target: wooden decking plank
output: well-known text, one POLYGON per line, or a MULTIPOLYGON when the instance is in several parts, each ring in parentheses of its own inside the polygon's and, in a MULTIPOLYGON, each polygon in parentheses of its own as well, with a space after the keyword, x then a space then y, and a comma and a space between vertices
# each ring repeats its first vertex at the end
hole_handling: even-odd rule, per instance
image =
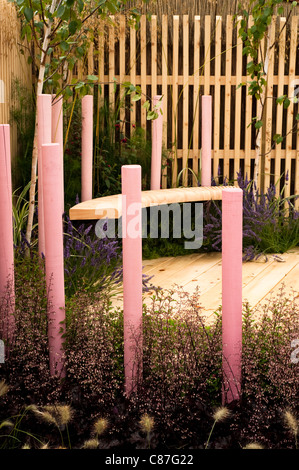
MULTIPOLYGON (((219 281, 208 289, 200 296, 200 304, 205 311, 215 311, 222 303, 222 278, 221 276, 219 281)), ((260 262, 247 262, 243 263, 242 276, 242 284, 243 288, 249 284, 258 274, 261 274, 272 265, 276 261, 271 260, 262 263, 260 262)))
MULTIPOLYGON (((174 283, 179 284, 180 275, 183 274, 187 269, 188 273, 188 278, 192 272, 194 267, 194 263, 198 263, 203 256, 197 254, 193 254, 187 257, 181 256, 173 259, 167 264, 165 263, 161 269, 153 271, 154 275, 152 282, 156 287, 160 287, 164 288, 171 287, 174 283)), ((205 268, 205 261, 203 261, 204 270, 205 268)), ((215 262, 212 263, 215 264, 215 262)))
POLYGON ((280 292, 282 288, 283 291, 283 296, 289 296, 292 298, 294 294, 299 300, 299 261, 280 281, 275 287, 262 298, 261 298, 257 304, 259 306, 261 306, 270 300, 275 298, 280 292))
POLYGON ((298 262, 298 253, 287 253, 284 255, 285 263, 273 263, 270 265, 253 279, 243 290, 243 302, 247 299, 250 305, 254 306, 280 283, 281 281, 292 268, 295 267, 298 262))

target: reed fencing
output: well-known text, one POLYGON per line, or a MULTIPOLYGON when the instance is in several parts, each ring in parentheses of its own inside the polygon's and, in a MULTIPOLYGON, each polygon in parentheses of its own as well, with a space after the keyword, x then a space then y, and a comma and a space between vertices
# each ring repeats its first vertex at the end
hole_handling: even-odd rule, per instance
MULTIPOLYGON (((213 98, 212 174, 216 181, 222 182, 224 178, 235 179, 238 171, 252 179, 255 154, 255 127, 249 125, 257 112, 256 99, 248 94, 248 78, 246 74, 247 57, 243 53, 243 45, 237 34, 236 21, 232 15, 211 17, 167 16, 152 16, 150 21, 143 15, 137 30, 130 28, 124 15, 116 19, 116 26, 98 26, 94 31, 94 38, 85 60, 73 73, 72 77, 84 78, 89 74, 98 74, 103 96, 113 105, 116 99, 115 84, 128 81, 140 86, 144 94, 141 101, 128 103, 131 111, 121 110, 120 118, 127 123, 126 132, 130 135, 131 123, 138 124, 150 132, 150 123, 146 118, 146 111, 142 106, 145 100, 163 94, 163 144, 172 160, 171 170, 164 165, 162 181, 162 188, 176 184, 178 175, 184 167, 194 170, 183 172, 182 184, 196 184, 200 169, 201 129, 201 94, 211 94, 213 98), (237 87, 241 83, 246 83, 241 87, 237 87)), ((299 193, 299 138, 296 119, 298 104, 293 99, 288 109, 276 104, 276 98, 282 95, 294 96, 299 86, 298 33, 298 16, 292 15, 285 28, 286 18, 274 17, 270 41, 276 41, 270 52, 266 106, 263 115, 264 119, 259 186, 265 188, 281 177, 281 184, 286 183, 285 196, 299 193), (276 133, 286 136, 282 143, 274 146, 273 137, 276 133)))
POLYGON ((20 25, 14 5, 4 0, 0 0, 0 124, 11 124, 11 151, 13 165, 18 151, 18 131, 16 123, 11 121, 11 113, 17 102, 18 97, 14 89, 14 83, 18 82, 19 86, 28 88, 30 93, 32 85, 32 74, 31 67, 27 61, 28 54, 21 52, 20 41, 20 25))

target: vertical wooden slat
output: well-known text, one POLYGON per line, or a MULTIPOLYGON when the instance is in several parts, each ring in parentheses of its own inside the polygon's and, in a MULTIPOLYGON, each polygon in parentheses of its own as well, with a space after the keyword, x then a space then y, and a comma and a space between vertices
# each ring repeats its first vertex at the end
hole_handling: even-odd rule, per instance
MULTIPOLYGON (((137 58, 136 47, 136 29, 134 28, 130 28, 130 64, 130 80, 133 85, 136 86, 136 62, 137 58)), ((136 104, 135 102, 131 102, 131 123, 135 125, 136 123, 136 104)))
POLYGON ((183 132, 183 167, 185 170, 183 173, 183 185, 186 186, 188 185, 188 167, 189 145, 188 135, 189 119, 189 20, 188 15, 183 15, 183 120, 182 124, 183 132))
POLYGON ((101 28, 99 28, 98 39, 98 79, 99 85, 101 88, 101 100, 98 99, 98 106, 100 105, 100 101, 103 100, 104 94, 104 58, 105 60, 104 53, 104 46, 105 42, 104 37, 104 33, 101 28))
MULTIPOLYGON (((265 102, 265 150, 264 167, 261 171, 264 183, 265 192, 270 185, 271 156, 272 134, 272 119, 273 97, 273 84, 274 62, 274 48, 272 47, 269 52, 268 76, 267 77, 267 89, 266 94, 267 98, 265 102)), ((270 29, 269 42, 270 46, 274 43, 275 35, 275 29, 276 17, 272 17, 272 23, 269 27, 270 29)))
MULTIPOLYGON (((168 40, 168 19, 167 15, 162 15, 162 85, 163 107, 163 133, 162 137, 163 147, 167 150, 167 126, 168 94, 168 40)), ((162 189, 167 188, 167 167, 165 164, 162 169, 162 189)), ((162 164, 165 163, 162 159, 162 164)))
POLYGON ((231 87, 232 81, 231 77, 232 57, 232 47, 233 27, 233 23, 232 16, 228 15, 226 19, 226 36, 225 67, 225 107, 224 130, 224 148, 223 171, 223 177, 229 177, 229 158, 230 144, 231 122, 230 116, 231 110, 231 87))
POLYGON ((209 96, 210 92, 210 70, 211 50, 211 43, 212 39, 211 34, 211 17, 209 16, 205 16, 205 27, 204 48, 204 94, 209 96))
POLYGON ((197 187, 199 176, 199 117, 200 83, 200 20, 200 16, 195 16, 194 21, 194 69, 193 73, 194 79, 193 104, 194 102, 193 111, 193 170, 197 177, 193 176, 193 185, 197 187))
POLYGON ((108 33, 109 35, 108 39, 109 55, 108 75, 109 87, 109 105, 114 105, 115 99, 114 87, 115 69, 115 32, 114 27, 110 24, 108 33))
MULTIPOLYGON (((289 197, 291 195, 290 190, 291 169, 292 139, 292 132, 289 133, 293 126, 293 122, 294 106, 293 100, 291 100, 291 103, 287 110, 287 126, 286 147, 285 170, 285 175, 289 174, 288 175, 288 181, 286 182, 285 193, 285 197, 289 197)), ((290 96, 290 91, 294 82, 295 78, 296 59, 297 37, 297 18, 293 16, 291 20, 291 26, 290 49, 290 54, 288 76, 288 96, 290 96)))
POLYGON ((153 97, 157 95, 157 17, 156 15, 152 15, 151 20, 151 97, 153 100, 153 97))
MULTIPOLYGON (((235 103, 235 124, 234 147, 234 181, 237 177, 237 174, 240 170, 240 143, 241 121, 241 116, 242 94, 242 88, 237 86, 242 82, 242 43, 241 39, 237 36, 236 57, 236 80, 235 103)), ((243 18, 238 17, 238 22, 243 18)))
POLYGON ((214 141, 213 150, 214 148, 213 157, 213 175, 216 180, 218 173, 219 162, 220 132, 220 92, 221 70, 221 47, 222 25, 222 16, 216 16, 216 20, 215 47, 215 74, 214 97, 214 128, 213 143, 214 141))
POLYGON ((123 132, 125 133, 125 127, 124 129, 125 119, 125 103, 122 102, 124 95, 124 91, 121 85, 125 80, 126 68, 126 42, 125 44, 126 38, 126 16, 122 15, 119 21, 119 60, 120 82, 120 101, 121 99, 120 113, 119 117, 120 119, 123 132))
POLYGON ((178 90, 178 64, 179 42, 179 16, 175 15, 173 18, 173 50, 172 83, 172 142, 174 150, 174 157, 172 169, 172 186, 176 186, 176 183, 178 167, 176 147, 177 143, 177 120, 178 90))
MULTIPOLYGON (((262 186, 262 179, 263 181, 261 163, 263 147, 262 142, 262 138, 261 140, 261 146, 259 150, 259 169, 257 181, 257 188, 261 188, 262 186)), ((258 55, 258 60, 259 62, 263 60, 264 60, 265 46, 265 41, 266 40, 262 39, 259 50, 258 55)), ((257 100, 257 107, 256 116, 260 115, 261 104, 260 100, 257 100)), ((256 138, 257 132, 255 129, 255 142, 254 140, 255 148, 255 152, 254 156, 256 160, 257 157, 256 142, 256 138)), ((262 132, 262 128, 260 131, 262 132)))
POLYGON ((142 14, 140 21, 140 49, 141 49, 140 53, 141 57, 141 82, 140 84, 142 93, 141 102, 141 127, 146 130, 146 111, 143 106, 146 100, 146 96, 147 92, 146 88, 146 80, 147 70, 146 66, 147 62, 147 52, 146 23, 146 16, 142 14))
MULTIPOLYGON (((284 81, 285 59, 286 35, 286 27, 285 29, 286 18, 280 18, 279 26, 281 33, 279 39, 279 44, 278 67, 278 74, 277 97, 283 96, 284 92, 284 81)), ((277 182, 280 176, 281 148, 281 143, 275 145, 275 155, 274 184, 277 182)), ((276 124, 276 134, 282 135, 283 127, 282 123, 283 121, 283 105, 277 105, 276 124)))
POLYGON ((88 75, 92 75, 94 72, 94 47, 93 34, 93 30, 90 34, 90 38, 91 38, 88 51, 88 60, 87 69, 88 75))
MULTIPOLYGON (((251 156, 252 150, 251 152, 252 129, 252 96, 249 92, 249 84, 247 81, 246 88, 246 102, 245 133, 245 146, 244 169, 244 176, 243 174, 244 179, 248 178, 249 181, 251 178, 251 156)), ((253 19, 251 15, 248 20, 248 28, 251 28, 253 23, 253 19)), ((248 56, 247 63, 251 60, 248 56)))

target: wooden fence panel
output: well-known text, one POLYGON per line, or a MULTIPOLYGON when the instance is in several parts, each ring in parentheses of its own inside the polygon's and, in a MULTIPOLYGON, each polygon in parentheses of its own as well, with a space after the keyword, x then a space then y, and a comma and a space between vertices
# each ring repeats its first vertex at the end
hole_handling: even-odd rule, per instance
MULTIPOLYGON (((102 81, 109 84, 109 96, 113 104, 115 99, 114 82, 130 81, 135 85, 140 85, 143 93, 141 103, 131 103, 132 113, 121 113, 121 119, 128 119, 145 129, 150 137, 150 127, 143 104, 145 100, 159 94, 163 94, 163 146, 172 162, 170 172, 165 165, 162 172, 162 187, 176 185, 178 173, 185 168, 191 168, 194 173, 185 170, 179 184, 197 185, 200 172, 201 126, 201 95, 213 94, 213 141, 212 145, 213 177, 220 182, 225 178, 236 180, 237 172, 241 169, 244 176, 253 178, 253 166, 256 154, 254 142, 254 129, 250 124, 257 111, 256 99, 248 95, 249 79, 246 75, 247 58, 242 55, 243 45, 237 33, 233 16, 211 18, 210 16, 191 18, 187 15, 170 17, 163 15, 161 19, 154 15, 149 22, 143 15, 137 32, 125 23, 125 18, 120 20, 120 29, 116 34, 114 28, 110 26, 106 40, 106 63, 101 66, 101 55, 98 66, 102 81), (241 83, 245 83, 244 87, 237 87, 241 83)), ((299 189, 298 138, 294 136, 298 104, 292 103, 288 110, 276 105, 276 98, 292 91, 293 82, 299 81, 297 61, 298 47, 297 41, 298 17, 292 15, 290 25, 283 29, 286 18, 273 19, 270 42, 278 38, 280 47, 271 49, 268 78, 267 103, 263 117, 264 121, 262 147, 264 154, 261 159, 259 186, 267 188, 269 184, 278 181, 282 171, 288 171, 289 179, 285 194, 291 195, 299 189), (274 133, 286 133, 293 128, 281 145, 273 145, 274 133)), ((93 67, 89 63, 88 72, 93 67)), ((132 126, 127 126, 129 133, 132 126)))

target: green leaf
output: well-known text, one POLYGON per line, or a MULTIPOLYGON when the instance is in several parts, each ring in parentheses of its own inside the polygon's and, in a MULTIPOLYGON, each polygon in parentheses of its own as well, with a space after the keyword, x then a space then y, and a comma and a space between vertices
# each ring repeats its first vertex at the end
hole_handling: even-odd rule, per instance
POLYGON ((61 18, 65 12, 65 7, 64 5, 60 5, 57 11, 56 16, 60 18, 61 18))
POLYGON ((70 22, 68 27, 69 31, 70 34, 73 35, 76 33, 78 26, 78 22, 75 20, 74 20, 70 22))
POLYGON ((255 124, 255 128, 257 129, 260 129, 262 127, 263 123, 260 119, 259 122, 258 120, 255 124))
POLYGON ((281 95, 283 96, 278 97, 276 101, 277 101, 277 104, 282 104, 284 101, 286 97, 286 95, 281 95))
POLYGON ((134 102, 136 102, 140 100, 141 99, 141 95, 135 94, 137 95, 135 95, 130 99, 134 102))
POLYGON ((98 81, 98 76, 92 75, 88 75, 87 78, 88 81, 95 81, 93 82, 98 81))
POLYGON ((299 112, 296 116, 296 120, 299 121, 299 112))
POLYGON ((273 139, 276 143, 277 144, 281 143, 283 141, 283 137, 279 134, 275 134, 273 137, 273 139))
POLYGON ((33 10, 31 8, 27 7, 25 7, 24 11, 24 15, 27 21, 30 22, 32 20, 33 16, 33 10))
POLYGON ((69 45, 66 41, 62 41, 60 44, 60 47, 64 52, 68 50, 69 49, 69 45))
POLYGON ((287 109, 289 107, 290 103, 290 99, 288 98, 287 97, 284 101, 283 105, 284 109, 287 109))

